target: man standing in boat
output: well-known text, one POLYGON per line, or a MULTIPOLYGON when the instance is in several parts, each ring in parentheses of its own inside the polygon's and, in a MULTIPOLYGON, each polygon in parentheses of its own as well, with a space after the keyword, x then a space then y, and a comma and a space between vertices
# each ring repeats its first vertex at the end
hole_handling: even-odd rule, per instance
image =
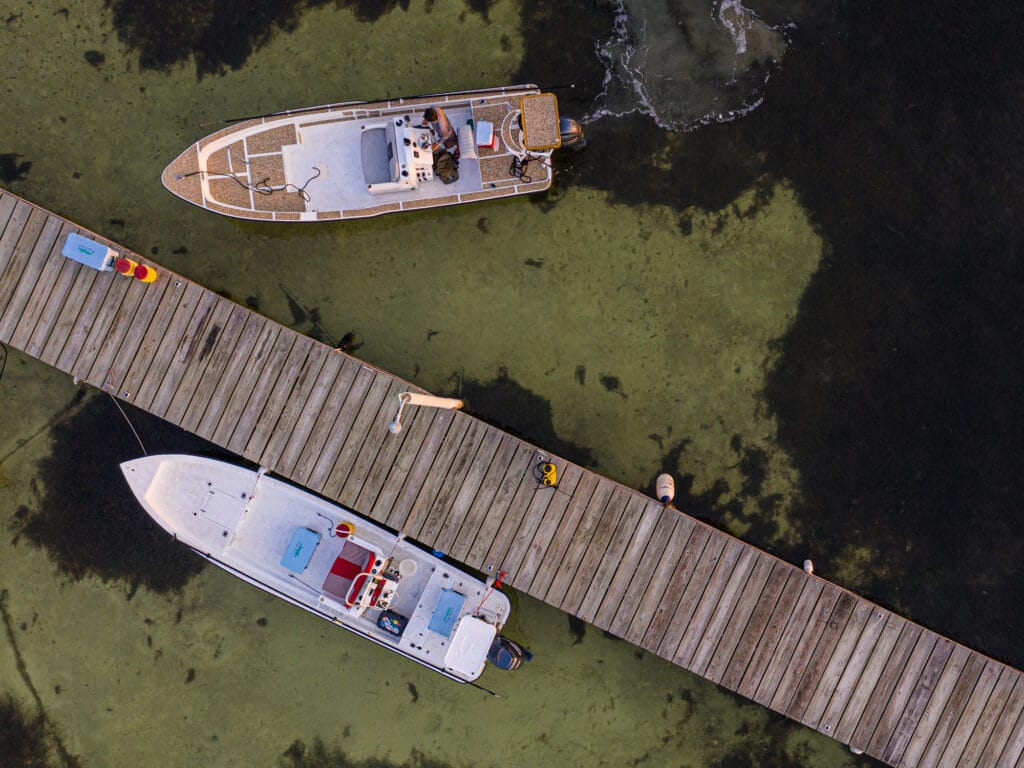
POLYGON ((430 127, 441 145, 450 152, 454 148, 454 154, 457 159, 459 152, 457 135, 448 117, 440 107, 429 107, 424 111, 422 127, 430 127))

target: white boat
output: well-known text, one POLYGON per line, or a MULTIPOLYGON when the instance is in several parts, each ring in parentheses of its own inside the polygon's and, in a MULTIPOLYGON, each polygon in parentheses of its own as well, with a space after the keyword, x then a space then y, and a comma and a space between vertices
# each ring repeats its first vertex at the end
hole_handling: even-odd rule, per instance
POLYGON ((449 205, 543 191, 552 184, 551 153, 564 142, 583 146, 582 132, 577 122, 559 118, 556 96, 529 85, 368 102, 350 102, 291 110, 242 120, 196 142, 165 168, 161 181, 168 190, 191 203, 217 213, 250 220, 314 222, 375 216, 387 213, 449 205), (426 109, 441 108, 458 138, 458 175, 453 182, 448 174, 435 173, 435 158, 445 154, 431 128, 422 126, 426 109))
POLYGON ((307 492, 258 472, 212 459, 187 455, 155 455, 125 462, 120 466, 137 499, 158 524, 202 557, 251 584, 460 682, 473 682, 483 673, 489 655, 501 669, 519 666, 522 648, 498 634, 511 613, 509 599, 492 584, 466 574, 395 534, 307 492))

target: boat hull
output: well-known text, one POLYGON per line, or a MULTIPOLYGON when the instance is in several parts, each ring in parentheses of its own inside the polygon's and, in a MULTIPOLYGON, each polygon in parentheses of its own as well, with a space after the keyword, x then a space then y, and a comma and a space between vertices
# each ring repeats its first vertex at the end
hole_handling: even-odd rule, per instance
POLYGON ((542 94, 535 85, 520 86, 372 102, 350 102, 294 110, 243 120, 197 141, 169 164, 162 174, 162 183, 170 192, 199 207, 231 217, 258 221, 311 222, 370 217, 396 212, 466 203, 543 191, 552 185, 550 153, 559 143, 557 103, 551 94, 542 94), (426 107, 441 107, 461 133, 457 181, 447 184, 433 174, 432 154, 426 142, 417 146, 416 128, 426 107), (494 146, 477 146, 471 127, 484 123, 493 125, 494 146), (377 169, 380 163, 388 164, 393 155, 398 155, 393 168, 377 169), (388 156, 374 160, 376 146, 388 156), (370 140, 390 130, 390 139, 370 140), (554 125, 554 144, 548 137, 554 125))
POLYGON ((140 503, 159 525, 203 558, 252 585, 458 682, 472 682, 483 672, 488 651, 511 611, 508 598, 477 578, 455 568, 395 534, 344 509, 279 480, 230 464, 193 455, 149 456, 122 464, 122 471, 140 503))

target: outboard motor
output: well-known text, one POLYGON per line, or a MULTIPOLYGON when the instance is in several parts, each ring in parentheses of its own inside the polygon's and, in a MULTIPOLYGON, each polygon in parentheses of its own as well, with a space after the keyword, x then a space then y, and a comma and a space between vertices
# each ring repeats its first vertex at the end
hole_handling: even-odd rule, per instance
POLYGON ((559 120, 560 125, 561 147, 573 147, 577 150, 583 149, 586 145, 586 141, 581 123, 575 119, 562 116, 559 120))
POLYGON ((487 660, 498 669, 511 670, 519 668, 523 662, 532 660, 533 654, 518 643, 501 635, 497 635, 491 645, 487 655, 487 660))

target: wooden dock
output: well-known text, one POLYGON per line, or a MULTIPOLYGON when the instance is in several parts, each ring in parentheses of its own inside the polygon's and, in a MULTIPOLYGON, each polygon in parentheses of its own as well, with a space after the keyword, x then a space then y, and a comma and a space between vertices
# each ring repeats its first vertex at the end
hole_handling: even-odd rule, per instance
MULTIPOLYGON (((67 373, 201 436, 483 572, 507 571, 506 583, 727 688, 894 766, 1023 768, 1024 757, 1024 680, 1020 671, 988 658, 620 484, 578 467, 460 411, 406 407, 397 437, 386 428, 398 409, 398 393, 421 389, 265 318, 160 267, 155 284, 92 269, 60 255, 68 232, 109 242, 9 193, 0 191, 0 340, 67 373), (541 460, 558 465, 558 487, 543 486, 536 471, 541 460)), ((144 263, 153 263, 110 243, 119 252, 144 263)))

